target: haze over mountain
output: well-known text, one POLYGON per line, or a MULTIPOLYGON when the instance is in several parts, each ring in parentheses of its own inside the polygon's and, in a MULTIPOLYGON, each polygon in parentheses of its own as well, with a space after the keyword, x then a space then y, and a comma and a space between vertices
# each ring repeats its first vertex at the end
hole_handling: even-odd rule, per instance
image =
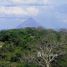
POLYGON ((31 27, 40 27, 41 26, 35 19, 31 18, 30 18, 26 20, 17 26, 16 28, 20 28, 31 27))

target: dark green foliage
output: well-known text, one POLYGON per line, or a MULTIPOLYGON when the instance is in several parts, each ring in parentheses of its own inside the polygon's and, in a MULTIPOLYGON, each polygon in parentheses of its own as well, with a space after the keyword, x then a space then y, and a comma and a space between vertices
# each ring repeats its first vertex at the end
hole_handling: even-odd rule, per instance
MULTIPOLYGON (((36 54, 35 51, 37 45, 38 46, 38 44, 37 43, 39 43, 40 40, 42 40, 43 41, 43 43, 50 43, 53 44, 54 41, 55 43, 58 42, 58 43, 61 42, 62 44, 66 44, 67 45, 67 32, 66 31, 64 32, 63 31, 59 31, 59 32, 58 31, 55 31, 50 29, 50 30, 46 30, 46 29, 40 29, 40 28, 35 29, 35 28, 25 28, 25 29, 17 29, 17 30, 7 30, 7 31, 0 31, 0 42, 2 42, 2 43, 0 43, 0 46, 2 46, 2 47, 0 47, 0 67, 40 67, 39 64, 32 63, 34 62, 34 60, 32 60, 32 58, 34 56, 34 54, 36 54), (2 43, 4 43, 3 45, 2 43)), ((63 58, 60 57, 58 58, 57 63, 55 61, 51 63, 54 63, 54 64, 52 64, 53 67, 57 66, 56 67, 67 67, 67 55, 63 56, 63 58), (60 58, 60 59, 59 58, 60 58)), ((65 47, 66 49, 65 49, 67 51, 67 46, 65 47)), ((50 45, 48 45, 48 48, 50 45)), ((41 43, 42 44, 42 43, 41 43)))

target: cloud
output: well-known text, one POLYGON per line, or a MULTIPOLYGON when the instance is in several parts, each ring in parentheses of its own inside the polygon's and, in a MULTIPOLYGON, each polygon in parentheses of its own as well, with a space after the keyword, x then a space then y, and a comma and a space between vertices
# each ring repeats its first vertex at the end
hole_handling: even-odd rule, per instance
POLYGON ((49 2, 49 0, 43 0, 44 5, 45 4, 48 4, 49 2))
POLYGON ((29 14, 33 16, 34 16, 38 15, 39 11, 39 9, 34 7, 29 7, 26 9, 29 14))
POLYGON ((10 0, 11 2, 18 3, 25 3, 23 2, 28 3, 39 3, 37 2, 47 3, 51 1, 49 0, 10 0))
POLYGON ((48 0, 7 0, 10 2, 14 4, 46 4, 50 1, 48 0))
POLYGON ((25 14, 26 16, 27 12, 22 8, 18 7, 0 7, 0 14, 13 15, 18 15, 25 14))
POLYGON ((16 3, 20 3, 24 0, 10 0, 11 2, 16 3))
MULTIPOLYGON (((39 2, 39 0, 1 0, 0 2, 2 3, 0 3, 1 6, 0 6, 0 15, 18 16, 18 15, 21 16, 21 15, 34 16, 38 15, 39 12, 39 8, 36 7, 36 6, 34 5, 34 7, 33 6, 23 6, 23 4, 33 4, 33 3, 35 4, 35 3, 38 3, 39 2), (7 5, 6 7, 5 5, 7 5), (19 4, 19 5, 18 4, 19 4), (20 5, 21 4, 21 5, 20 5), (9 5, 10 5, 10 6, 9 5), (16 6, 15 6, 16 5, 16 6)), ((40 1, 42 1, 40 0, 40 1)))
POLYGON ((10 0, 10 2, 15 3, 34 3, 38 1, 39 0, 10 0))
POLYGON ((38 14, 39 10, 35 7, 28 7, 24 8, 20 7, 0 7, 0 14, 7 15, 13 15, 17 16, 22 15, 27 15, 30 16, 28 15, 32 16, 36 16, 38 14))

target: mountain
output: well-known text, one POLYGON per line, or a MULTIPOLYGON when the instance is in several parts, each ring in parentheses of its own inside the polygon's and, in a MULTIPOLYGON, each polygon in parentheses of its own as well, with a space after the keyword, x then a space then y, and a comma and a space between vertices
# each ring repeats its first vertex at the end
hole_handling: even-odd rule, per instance
POLYGON ((30 18, 28 19, 17 26, 16 28, 20 28, 31 27, 39 27, 42 26, 38 24, 40 23, 35 22, 37 21, 32 18, 30 18))

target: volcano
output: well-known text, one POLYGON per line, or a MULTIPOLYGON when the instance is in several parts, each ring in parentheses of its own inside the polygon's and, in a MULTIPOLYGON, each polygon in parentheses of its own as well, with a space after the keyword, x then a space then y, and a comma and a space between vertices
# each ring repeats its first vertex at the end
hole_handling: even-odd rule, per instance
POLYGON ((17 26, 17 28, 21 28, 30 27, 35 27, 36 28, 42 26, 37 22, 35 22, 37 21, 32 18, 30 18, 28 19, 17 26))

